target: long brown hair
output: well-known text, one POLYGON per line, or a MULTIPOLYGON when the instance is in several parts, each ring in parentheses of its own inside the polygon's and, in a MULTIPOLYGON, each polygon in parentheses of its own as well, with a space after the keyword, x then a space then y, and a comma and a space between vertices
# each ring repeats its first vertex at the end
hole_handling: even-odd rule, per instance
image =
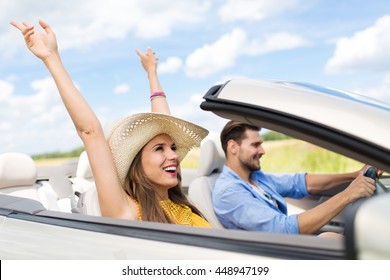
MULTIPOLYGON (((156 194, 154 185, 146 176, 141 163, 141 159, 142 149, 134 159, 130 167, 124 182, 123 188, 127 194, 139 203, 143 221, 149 221, 167 223, 173 223, 169 217, 165 213, 160 205, 158 197, 156 194)), ((189 202, 187 198, 182 191, 181 184, 181 175, 178 171, 178 178, 179 182, 176 186, 169 189, 168 192, 168 196, 170 200, 177 204, 184 204, 191 208, 192 211, 202 217, 203 217, 199 210, 189 202)))

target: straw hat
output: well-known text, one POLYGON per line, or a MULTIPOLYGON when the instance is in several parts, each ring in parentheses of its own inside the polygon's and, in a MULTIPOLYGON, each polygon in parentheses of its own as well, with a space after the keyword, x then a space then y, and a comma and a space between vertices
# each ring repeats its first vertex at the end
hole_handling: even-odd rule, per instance
POLYGON ((107 138, 109 144, 112 152, 120 181, 123 184, 131 164, 138 153, 148 142, 156 136, 162 134, 168 134, 172 139, 176 146, 180 161, 185 157, 189 150, 191 150, 195 145, 200 143, 203 138, 207 136, 208 130, 189 122, 165 114, 155 113, 140 113, 132 115, 121 120, 112 128, 107 138))

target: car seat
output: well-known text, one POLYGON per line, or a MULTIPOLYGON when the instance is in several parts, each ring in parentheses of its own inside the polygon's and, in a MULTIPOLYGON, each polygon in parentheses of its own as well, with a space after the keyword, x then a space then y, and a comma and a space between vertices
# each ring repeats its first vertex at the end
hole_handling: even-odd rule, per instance
MULTIPOLYGON (((188 197, 190 200, 201 212, 214 228, 223 228, 215 214, 212 206, 211 193, 216 179, 224 166, 225 160, 224 153, 220 144, 219 143, 219 137, 217 133, 211 133, 202 141, 196 178, 189 184, 188 193, 188 197)), ((96 187, 93 182, 93 178, 88 179, 84 177, 84 183, 89 180, 90 185, 82 192, 78 194, 79 196, 77 205, 72 210, 72 212, 96 216, 101 216, 101 214, 96 187)), ((80 162, 84 167, 77 168, 77 173, 76 177, 81 178, 87 174, 93 175, 89 173, 90 167, 89 168, 88 158, 80 156, 80 161, 87 161, 85 162, 80 162)))
POLYGON ((72 208, 72 212, 95 216, 102 216, 101 213, 98 197, 97 190, 95 185, 94 185, 90 187, 84 192, 79 195, 77 206, 74 208, 72 208))
POLYGON ((214 228, 223 228, 216 215, 213 209, 212 200, 212 192, 216 180, 222 170, 225 163, 225 156, 220 143, 219 136, 217 133, 212 132, 201 142, 197 177, 190 184, 188 192, 189 200, 195 205, 214 228))
POLYGON ((57 193, 53 189, 51 185, 46 181, 37 181, 37 168, 32 158, 26 154, 20 153, 4 153, 0 155, 0 193, 20 197, 32 199, 39 201, 47 210, 66 211, 70 211, 70 201, 68 209, 63 209, 58 205, 64 205, 59 200, 57 193))
POLYGON ((101 216, 101 213, 97 193, 96 187, 93 176, 88 157, 86 151, 84 151, 80 154, 77 166, 75 177, 70 178, 75 196, 73 200, 72 212, 77 213, 96 216, 101 216))
POLYGON ((73 191, 81 193, 86 192, 89 188, 94 186, 95 185, 92 171, 89 162, 88 157, 86 151, 83 151, 80 155, 78 160, 76 172, 75 177, 70 178, 70 180, 72 184, 73 191))

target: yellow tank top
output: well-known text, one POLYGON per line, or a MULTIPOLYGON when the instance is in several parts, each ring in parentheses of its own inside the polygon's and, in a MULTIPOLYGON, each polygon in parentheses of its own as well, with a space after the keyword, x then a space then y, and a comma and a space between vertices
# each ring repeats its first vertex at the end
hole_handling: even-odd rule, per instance
MULTIPOLYGON (((186 205, 182 204, 177 204, 169 199, 165 200, 159 202, 164 212, 175 224, 191 226, 202 227, 207 228, 211 228, 211 225, 204 219, 195 213, 193 213, 190 207, 186 205)), ((139 204, 140 203, 136 202, 138 208, 138 212, 139 220, 142 221, 142 216, 139 204)))

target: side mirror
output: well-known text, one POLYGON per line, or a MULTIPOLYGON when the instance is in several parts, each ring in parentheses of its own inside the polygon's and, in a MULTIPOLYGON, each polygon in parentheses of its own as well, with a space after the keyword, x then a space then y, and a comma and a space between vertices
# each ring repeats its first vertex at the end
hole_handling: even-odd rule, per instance
POLYGON ((390 260, 390 193, 385 193, 380 195, 372 197, 368 199, 363 199, 354 203, 347 208, 345 212, 345 234, 347 259, 363 259, 390 260))

